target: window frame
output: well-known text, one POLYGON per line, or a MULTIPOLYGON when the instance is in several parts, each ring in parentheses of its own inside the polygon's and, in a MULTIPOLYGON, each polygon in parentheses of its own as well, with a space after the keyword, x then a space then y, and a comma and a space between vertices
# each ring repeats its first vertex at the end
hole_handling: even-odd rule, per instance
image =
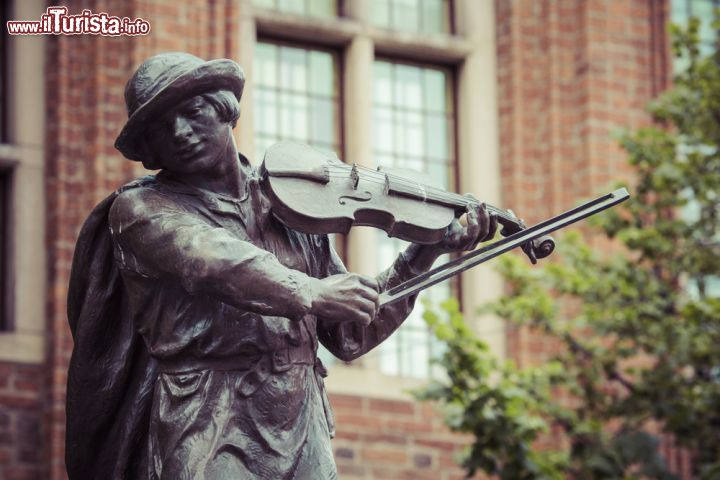
MULTIPOLYGON (((299 40, 270 33, 258 32, 255 42, 255 47, 260 43, 270 43, 275 45, 310 50, 316 50, 330 53, 335 60, 334 79, 337 89, 335 93, 337 100, 337 137, 338 146, 336 152, 341 160, 345 158, 345 115, 344 66, 342 51, 338 46, 322 42, 314 42, 310 40, 299 40)), ((339 234, 334 237, 334 246, 342 262, 347 263, 347 251, 348 245, 347 236, 339 234)), ((257 142, 257 133, 253 124, 253 141, 257 142)), ((257 83, 253 87, 253 96, 257 87, 257 83)), ((254 113, 254 121, 257 121, 257 113, 254 113)), ((253 108, 255 99, 253 98, 253 108)))
MULTIPOLYGON (((337 119, 337 153, 341 160, 344 156, 345 141, 344 136, 345 132, 344 125, 344 102, 342 53, 338 49, 323 43, 316 43, 308 41, 298 41, 273 35, 268 35, 258 34, 256 41, 255 46, 262 43, 268 43, 280 47, 285 47, 326 52, 332 55, 335 62, 335 66, 333 74, 334 78, 334 82, 337 88, 333 95, 333 99, 336 103, 337 119)), ((258 133, 253 124, 253 135, 257 138, 258 133)), ((258 89, 258 84, 256 79, 252 90, 258 89)), ((279 88, 275 91, 281 91, 279 88)))
MULTIPOLYGON (((447 35, 451 36, 455 34, 456 30, 455 25, 455 12, 453 0, 440 0, 441 11, 446 9, 446 24, 442 26, 447 30, 435 31, 425 31, 420 28, 416 30, 399 30, 395 24, 393 3, 398 0, 386 0, 388 4, 388 25, 379 25, 373 21, 372 9, 376 0, 370 0, 368 8, 372 11, 369 15, 369 24, 374 28, 398 32, 401 31, 405 33, 409 33, 415 35, 447 35)), ((424 8, 419 8, 418 23, 419 28, 423 26, 424 14, 424 8)), ((419 3, 423 3, 428 0, 418 0, 419 3)))
MULTIPOLYGON (((477 174, 476 162, 494 172, 499 166, 498 125, 496 116, 485 112, 498 110, 493 94, 496 68, 493 30, 494 8, 492 4, 470 0, 452 0, 448 3, 451 32, 431 35, 372 27, 369 16, 369 2, 340 1, 339 17, 323 21, 313 17, 287 14, 263 8, 250 8, 256 41, 287 42, 290 46, 331 48, 341 52, 339 58, 341 126, 341 160, 372 168, 372 118, 372 106, 365 98, 368 94, 363 86, 372 85, 372 59, 384 58, 394 62, 407 62, 450 69, 454 127, 453 143, 456 171, 450 184, 456 191, 485 189, 486 179, 468 182, 467 174, 477 174), (469 126, 470 120, 488 123, 479 137, 469 126), (476 101, 478 87, 489 96, 480 103, 476 101)), ((406 390, 426 383, 418 378, 385 375, 377 367, 377 358, 371 353, 348 366, 340 362, 333 366, 331 391, 357 394, 361 384, 365 395, 387 398, 407 398, 406 390)), ((370 233, 359 227, 348 239, 347 254, 342 257, 352 271, 368 274, 374 249, 364 247, 370 233)), ((495 282, 497 275, 490 271, 477 269, 462 276, 468 285, 453 285, 453 293, 457 293, 459 301, 472 309, 478 300, 468 296, 478 285, 495 282)), ((501 334, 492 333, 493 350, 501 356, 505 354, 505 341, 501 334)), ((492 184, 487 199, 499 202, 499 193, 492 184)), ((251 49, 241 51, 241 57, 246 64, 252 61, 251 49)), ((491 288, 481 293, 479 298, 498 295, 497 289, 491 288)), ((474 312, 465 312, 472 323, 480 320, 474 312)), ((255 145, 252 136, 245 133, 243 137, 248 144, 255 145)), ((483 317, 483 322, 500 320, 483 317)))
MULTIPOLYGON (((685 6, 684 11, 685 17, 689 18, 696 14, 693 13, 693 0, 669 0, 672 2, 681 2, 685 6)), ((714 8, 720 8, 720 0, 709 0, 710 3, 712 3, 714 8)), ((674 5, 671 5, 671 11, 675 11, 674 5)))
POLYGON ((11 167, 0 165, 0 332, 11 332, 15 330, 13 311, 14 308, 11 267, 11 251, 12 239, 10 233, 10 213, 11 215, 10 202, 12 197, 11 192, 13 171, 11 167))
MULTIPOLYGON (((7 36, 6 50, 7 68, 6 91, 12 93, 7 96, 6 115, 6 136, 0 144, 0 169, 11 172, 6 178, 7 211, 6 220, 6 238, 5 291, 3 299, 5 313, 5 329, 0 330, 0 362, 39 364, 45 360, 46 352, 45 337, 47 329, 47 313, 45 304, 48 254, 45 234, 46 230, 45 145, 46 114, 45 103, 46 83, 44 74, 47 44, 47 37, 41 35, 7 36)), ((37 18, 45 12, 45 6, 41 0, 14 1, 7 11, 14 18, 37 18)))
POLYGON ((251 0, 253 8, 278 12, 284 15, 294 15, 319 19, 334 19, 342 16, 343 4, 343 0, 334 0, 330 3, 334 4, 334 13, 330 15, 312 15, 310 12, 310 2, 313 0, 292 0, 295 1, 303 1, 303 7, 302 12, 295 12, 287 10, 283 10, 279 5, 281 0, 270 0, 273 4, 273 6, 269 7, 259 4, 256 0, 251 0))
MULTIPOLYGON (((705 0, 705 3, 712 5, 712 10, 716 13, 715 18, 711 19, 702 18, 702 12, 694 12, 693 6, 696 3, 691 0, 670 0, 670 21, 677 24, 680 19, 680 24, 684 27, 690 18, 695 17, 701 21, 700 29, 698 33, 700 35, 699 42, 699 46, 701 50, 705 48, 714 48, 715 43, 720 41, 717 31, 713 38, 703 38, 703 25, 718 19, 720 16, 716 14, 720 6, 720 0, 705 0), (675 13, 680 10, 677 5, 683 6, 682 18, 678 19, 675 13)), ((677 68, 677 65, 672 68, 677 68)))
MULTIPOLYGON (((381 374, 396 377, 425 381, 436 377, 438 373, 436 366, 432 365, 431 360, 438 352, 442 352, 442 348, 438 349, 439 342, 433 342, 432 332, 428 326, 404 324, 398 331, 393 334, 396 338, 395 353, 397 360, 397 374, 386 373, 381 364, 382 360, 378 359, 377 369, 381 374), (409 356, 406 350, 405 343, 410 342, 418 333, 427 335, 424 339, 428 354, 427 376, 413 374, 405 363, 405 358, 409 356), (402 334, 407 331, 407 335, 402 334)), ((377 62, 384 62, 392 65, 393 69, 398 65, 404 65, 420 69, 432 69, 443 72, 445 76, 445 90, 444 95, 446 109, 444 113, 448 126, 447 160, 442 162, 445 166, 447 177, 447 188, 453 191, 458 191, 460 164, 458 154, 457 78, 458 74, 457 69, 453 66, 440 63, 426 62, 387 55, 376 55, 373 62, 373 70, 377 62)), ((461 303, 462 285, 460 276, 455 276, 447 281, 450 296, 457 298, 461 303)), ((423 164, 430 163, 440 163, 437 158, 431 157, 424 153, 419 159, 423 164)), ((417 110, 423 117, 428 113, 439 113, 424 107, 417 110)), ((394 104, 387 107, 392 111, 407 111, 394 104)), ((377 347, 380 354, 387 354, 388 347, 385 343, 385 352, 382 345, 377 347)), ((391 156, 397 152, 381 152, 381 154, 391 156)), ((377 154, 376 144, 372 146, 373 154, 377 154)), ((377 106, 373 97, 372 107, 373 111, 377 106)), ((391 88, 395 89, 395 79, 393 79, 391 88)), ((415 308, 421 308, 416 303, 415 308)), ((382 236, 382 231, 377 234, 382 236)), ((423 90, 422 94, 428 93, 423 90)))
POLYGON ((8 142, 8 130, 7 125, 9 116, 8 111, 9 108, 8 103, 9 96, 8 79, 9 70, 8 66, 9 60, 9 49, 8 45, 9 35, 6 34, 6 25, 10 17, 11 9, 11 1, 4 1, 0 7, 0 27, 4 30, 0 38, 0 144, 8 142))
MULTIPOLYGON (((418 68, 427 68, 445 71, 447 75, 446 90, 445 94, 447 103, 449 110, 445 115, 451 128, 448 138, 448 147, 449 151, 448 160, 446 163, 447 169, 448 186, 456 192, 459 186, 459 180, 458 135, 457 122, 458 124, 457 107, 457 70, 454 66, 440 63, 428 62, 422 62, 402 57, 395 57, 384 54, 380 54, 375 56, 374 62, 385 62, 397 65, 405 65, 418 68)), ((421 158, 423 162, 438 163, 436 158, 430 157, 423 155, 421 158)), ((438 113, 422 109, 418 111, 423 114, 427 112, 438 113)), ((388 154, 392 152, 381 152, 384 154, 388 154)), ((397 111, 394 107, 392 111, 397 111)))
MULTIPOLYGON (((684 6, 684 10, 682 19, 681 27, 685 28, 690 18, 695 17, 699 19, 701 23, 700 35, 702 33, 702 23, 717 20, 719 17, 717 13, 720 8, 720 0, 706 0, 706 2, 712 4, 716 14, 715 18, 711 20, 699 17, 697 13, 693 12, 693 6, 695 2, 691 0, 670 0, 671 20, 674 24, 677 18, 673 18, 678 4, 684 6)), ((684 278, 682 287, 691 298, 697 298, 706 291, 708 283, 713 284, 710 288, 714 290, 714 283, 720 281, 720 276, 716 275, 706 275, 702 277, 690 278, 684 278)), ((688 204, 678 210, 677 214, 682 218, 692 221, 695 216, 695 206, 698 205, 688 190, 686 196, 688 204)), ((693 150, 707 148, 709 145, 693 145, 692 147, 684 143, 679 143, 676 148, 676 154, 683 157, 692 152, 693 150)), ((716 42, 720 42, 720 35, 716 32, 713 38, 704 38, 700 36, 699 41, 700 46, 714 45, 716 42)), ((687 67, 676 63, 672 66, 675 74, 687 67)), ((720 232, 716 232, 716 236, 720 236, 720 232)))

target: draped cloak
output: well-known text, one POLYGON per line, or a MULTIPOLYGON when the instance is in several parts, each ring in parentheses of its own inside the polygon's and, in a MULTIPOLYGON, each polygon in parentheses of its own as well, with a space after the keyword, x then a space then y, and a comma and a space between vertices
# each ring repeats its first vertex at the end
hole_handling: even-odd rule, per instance
POLYGON ((116 197, 125 189, 138 187, 153 181, 152 177, 144 177, 125 186, 98 204, 87 219, 79 235, 74 255, 68 295, 68 318, 74 345, 69 367, 66 405, 67 415, 66 440, 66 465, 70 479, 105 478, 109 479, 144 478, 147 465, 147 448, 149 416, 157 368, 156 362, 149 354, 132 321, 128 300, 114 257, 108 219, 109 210, 116 197))

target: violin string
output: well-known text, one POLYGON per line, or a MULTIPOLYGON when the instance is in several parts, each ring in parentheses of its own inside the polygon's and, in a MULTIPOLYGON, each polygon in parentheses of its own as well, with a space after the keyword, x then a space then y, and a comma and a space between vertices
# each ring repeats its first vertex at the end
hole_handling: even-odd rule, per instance
MULTIPOLYGON (((357 169, 368 173, 366 174, 372 178, 378 178, 383 184, 385 181, 385 175, 399 183, 414 186, 422 184, 391 173, 378 171, 367 167, 357 166, 357 169)), ((456 196, 458 195, 451 192, 446 192, 445 190, 427 185, 422 185, 427 189, 436 190, 452 196, 456 196)), ((345 171, 353 167, 338 165, 334 167, 343 171, 345 171)))
MULTIPOLYGON (((470 199, 468 197, 452 192, 447 192, 446 190, 417 182, 390 173, 374 170, 367 167, 357 166, 357 169, 364 171, 372 178, 378 178, 378 180, 373 183, 385 183, 385 177, 386 175, 397 183, 406 185, 417 188, 421 186, 427 191, 434 191, 438 193, 432 198, 439 200, 448 198, 463 203, 479 203, 478 201, 470 199)), ((352 168, 351 166, 336 165, 329 168, 341 169, 344 172, 352 168)))
MULTIPOLYGON (((481 202, 453 192, 448 192, 442 189, 412 181, 399 176, 388 173, 381 172, 364 167, 358 166, 358 170, 362 170, 368 173, 363 179, 371 183, 380 184, 385 184, 385 175, 398 184, 406 185, 416 190, 424 189, 426 194, 426 198, 438 201, 445 201, 449 200, 467 204, 477 204, 481 202), (434 194, 430 192, 438 192, 434 194)), ((501 217, 514 222, 518 222, 517 218, 511 215, 506 211, 485 203, 486 209, 501 217)), ((336 175, 330 174, 331 177, 338 178, 346 178, 348 175, 348 171, 352 169, 352 166, 330 165, 327 170, 342 171, 341 175, 336 175)))
MULTIPOLYGON (((459 207, 463 204, 476 205, 480 203, 480 202, 459 194, 448 195, 448 193, 439 189, 443 193, 439 195, 428 192, 429 189, 435 190, 435 187, 429 187, 419 183, 403 182, 407 185, 414 187, 413 190, 421 190, 416 187, 423 185, 425 188, 425 199, 434 200, 442 203, 444 201, 453 200, 457 202, 459 207)), ((503 210, 486 203, 485 205, 487 210, 502 218, 517 224, 520 221, 516 217, 503 210)), ((367 178, 363 178, 366 182, 377 184, 385 184, 385 180, 376 180, 367 178)), ((334 178, 347 178, 347 175, 343 174, 344 175, 330 175, 334 178)))
MULTIPOLYGON (((479 203, 467 197, 458 195, 457 197, 448 195, 448 192, 441 191, 444 193, 442 194, 436 194, 432 193, 433 187, 429 187, 419 183, 405 182, 396 182, 409 186, 412 192, 418 191, 422 190, 419 187, 423 186, 425 190, 425 198, 441 201, 455 200, 459 203, 468 204, 479 203)), ((363 180, 369 183, 384 185, 385 183, 384 179, 382 180, 363 177, 363 180)), ((347 175, 329 175, 333 178, 347 178, 347 175)))
MULTIPOLYGON (((365 167, 358 167, 358 170, 364 170, 370 178, 365 178, 368 182, 379 184, 384 184, 386 175, 397 184, 402 184, 418 190, 422 187, 427 192, 437 192, 431 198, 438 200, 453 200, 463 204, 470 203, 480 203, 477 201, 464 196, 438 188, 412 181, 399 176, 388 173, 376 171, 365 167)), ((329 169, 339 170, 345 173, 353 167, 338 166, 330 166, 329 169)), ((340 177, 345 175, 335 176, 340 177)))

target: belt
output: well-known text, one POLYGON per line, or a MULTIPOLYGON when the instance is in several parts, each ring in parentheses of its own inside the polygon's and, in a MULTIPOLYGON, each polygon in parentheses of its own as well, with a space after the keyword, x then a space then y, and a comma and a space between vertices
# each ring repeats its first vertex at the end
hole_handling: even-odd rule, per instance
POLYGON ((274 373, 288 371, 294 364, 315 364, 316 354, 310 343, 301 345, 283 348, 254 355, 240 355, 231 357, 215 358, 205 358, 189 357, 165 359, 158 359, 158 371, 162 373, 185 373, 202 370, 227 371, 249 371, 254 370, 262 364, 261 370, 269 366, 274 373))
POLYGON ((302 364, 313 365, 314 374, 321 397, 324 412, 331 438, 335 435, 334 421, 332 411, 324 384, 323 377, 327 376, 327 371, 310 344, 277 349, 254 355, 247 355, 223 358, 201 358, 189 357, 178 359, 158 359, 158 369, 160 373, 178 374, 204 370, 227 371, 240 371, 242 376, 238 390, 239 394, 244 397, 249 397, 263 385, 271 373, 279 373, 287 371, 294 365, 302 364))

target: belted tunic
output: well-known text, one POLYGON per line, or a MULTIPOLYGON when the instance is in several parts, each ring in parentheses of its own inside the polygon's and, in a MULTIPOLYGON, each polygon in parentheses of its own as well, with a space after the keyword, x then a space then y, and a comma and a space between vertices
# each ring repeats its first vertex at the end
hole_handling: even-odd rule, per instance
MULTIPOLYGON (((121 192, 110 207, 109 222, 115 258, 127 293, 131 317, 151 357, 157 361, 158 371, 152 395, 147 461, 149 478, 208 479, 321 479, 337 477, 330 441, 335 429, 323 382, 324 370, 316 355, 319 342, 340 359, 348 360, 364 354, 390 335, 412 310, 414 298, 383 308, 370 326, 317 318, 296 309, 297 301, 272 301, 280 290, 303 296, 302 275, 322 278, 347 271, 324 235, 309 235, 290 230, 271 217, 265 217, 255 194, 240 199, 186 186, 161 173, 153 179, 121 192)), ((413 276, 402 256, 377 279, 387 289, 413 276)))

